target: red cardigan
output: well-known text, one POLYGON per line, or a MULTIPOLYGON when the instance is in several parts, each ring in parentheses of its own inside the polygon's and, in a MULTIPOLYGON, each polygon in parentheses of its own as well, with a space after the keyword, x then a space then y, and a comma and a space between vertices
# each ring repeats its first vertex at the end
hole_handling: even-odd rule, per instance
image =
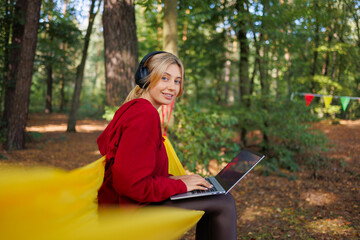
POLYGON ((162 137, 160 121, 159 115, 157 111, 149 101, 141 98, 131 101, 121 106, 117 111, 112 120, 97 140, 98 146, 101 154, 106 156, 107 160, 104 181, 98 193, 98 201, 100 205, 105 204, 134 204, 141 205, 149 203, 163 201, 175 194, 187 192, 187 186, 180 180, 174 180, 169 178, 168 169, 168 160, 162 137))

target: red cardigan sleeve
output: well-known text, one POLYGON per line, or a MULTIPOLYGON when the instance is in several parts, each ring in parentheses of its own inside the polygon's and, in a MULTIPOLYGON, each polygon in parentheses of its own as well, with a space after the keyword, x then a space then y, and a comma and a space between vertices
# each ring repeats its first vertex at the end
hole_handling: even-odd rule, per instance
POLYGON ((126 118, 124 119, 123 132, 115 157, 114 165, 112 166, 113 180, 113 187, 120 196, 124 196, 134 200, 140 203, 157 202, 165 200, 175 194, 186 192, 186 185, 180 180, 168 179, 168 160, 166 156, 166 151, 162 142, 159 116, 155 108, 151 105, 141 104, 141 107, 137 105, 128 110, 126 118))

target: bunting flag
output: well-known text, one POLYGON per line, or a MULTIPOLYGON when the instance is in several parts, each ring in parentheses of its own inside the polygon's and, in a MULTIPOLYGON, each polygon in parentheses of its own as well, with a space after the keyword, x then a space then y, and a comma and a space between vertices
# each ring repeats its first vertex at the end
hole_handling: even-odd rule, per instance
POLYGON ((332 96, 324 96, 323 98, 324 100, 325 106, 327 109, 330 105, 333 98, 332 96))
POLYGON ((306 96, 305 97, 306 102, 306 106, 309 106, 314 97, 323 97, 326 109, 327 108, 329 107, 331 103, 333 98, 340 98, 343 110, 345 111, 351 99, 352 100, 358 100, 360 104, 360 97, 339 96, 334 96, 318 94, 304 93, 293 92, 291 95, 290 100, 292 101, 295 94, 302 95, 306 96))
POLYGON ((305 94, 306 105, 309 106, 314 97, 314 95, 310 94, 305 94))
POLYGON ((340 97, 341 102, 343 110, 344 111, 345 111, 350 101, 350 98, 348 97, 340 97))

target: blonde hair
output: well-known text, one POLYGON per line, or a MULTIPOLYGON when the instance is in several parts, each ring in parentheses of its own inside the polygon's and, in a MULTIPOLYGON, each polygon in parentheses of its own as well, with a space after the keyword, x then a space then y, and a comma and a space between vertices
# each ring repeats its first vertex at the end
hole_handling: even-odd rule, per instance
POLYGON ((180 68, 182 79, 180 82, 180 90, 177 97, 181 96, 183 92, 184 72, 184 68, 183 64, 180 59, 176 56, 170 53, 160 53, 155 55, 150 58, 144 63, 144 67, 147 67, 151 73, 146 77, 146 84, 144 84, 149 86, 144 89, 141 88, 137 85, 128 95, 123 104, 124 104, 134 99, 139 98, 145 93, 159 82, 162 76, 168 67, 172 64, 176 64, 180 68))

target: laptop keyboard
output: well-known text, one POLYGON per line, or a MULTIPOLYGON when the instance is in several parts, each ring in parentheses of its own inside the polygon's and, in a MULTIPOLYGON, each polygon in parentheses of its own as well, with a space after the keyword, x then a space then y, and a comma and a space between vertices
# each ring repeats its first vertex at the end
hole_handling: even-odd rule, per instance
POLYGON ((214 192, 218 191, 214 184, 212 183, 211 179, 206 178, 206 179, 209 183, 213 185, 213 187, 207 190, 195 190, 191 191, 191 193, 196 194, 201 193, 214 192))

